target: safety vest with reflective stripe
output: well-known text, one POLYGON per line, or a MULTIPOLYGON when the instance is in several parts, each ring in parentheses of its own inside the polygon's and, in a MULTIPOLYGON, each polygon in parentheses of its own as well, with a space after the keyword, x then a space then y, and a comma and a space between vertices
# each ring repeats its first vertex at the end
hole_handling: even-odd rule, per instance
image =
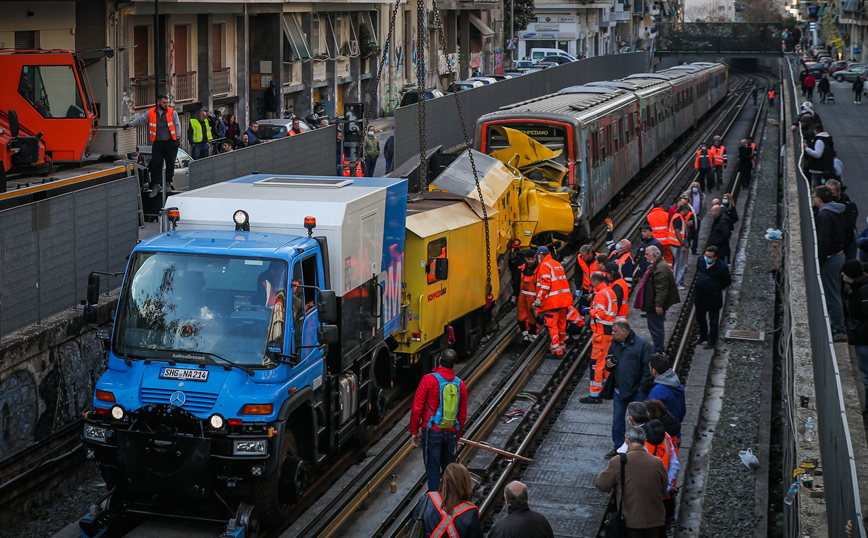
MULTIPOLYGON (((347 160, 345 156, 342 159, 342 172, 343 176, 347 177, 351 177, 353 175, 351 166, 350 165, 350 161, 347 160)), ((363 173, 361 165, 361 161, 356 161, 355 176, 359 177, 363 177, 363 173)))
MULTIPOLYGON (((149 111, 149 140, 153 143, 156 139, 158 114, 157 116, 157 107, 152 107, 149 111)), ((174 114, 173 108, 168 107, 164 116, 167 122, 168 127, 173 140, 178 140, 175 128, 175 124, 173 120, 174 114)))
POLYGON ((661 207, 655 207, 649 213, 647 217, 648 224, 652 227, 652 235, 663 245, 669 245, 668 239, 669 217, 668 212, 661 207))
MULTIPOLYGON (((665 469, 667 470, 667 476, 669 473, 670 466, 673 454, 677 459, 677 446, 668 433, 664 433, 664 441, 658 445, 654 445, 646 440, 646 450, 652 455, 661 459, 665 469)), ((677 472, 676 477, 670 485, 670 487, 674 487, 677 483, 677 472)))
POLYGON ((614 323, 617 313, 617 298, 613 290, 604 283, 599 285, 594 289, 595 293, 590 313, 591 325, 593 332, 599 334, 611 335, 614 323))
MULTIPOLYGON (((623 277, 611 283, 610 287, 614 292, 616 287, 621 288, 621 297, 617 304, 617 317, 628 317, 629 313, 629 286, 623 277)), ((616 299, 618 298, 618 294, 616 291, 616 299)))
POLYGON ((757 147, 756 143, 753 143, 753 141, 750 145, 751 149, 751 153, 752 157, 751 161, 754 162, 755 160, 756 149, 757 147))
MULTIPOLYGON (((591 273, 593 272, 587 262, 582 258, 580 253, 577 257, 577 262, 578 266, 582 271, 582 288, 590 292, 592 289, 590 278, 591 273)), ((597 252, 594 252, 594 257, 590 263, 594 264, 594 260, 598 254, 597 252)))
POLYGON ((579 311, 572 306, 569 306, 566 318, 567 322, 573 323, 582 328, 585 322, 583 317, 581 316, 579 311))
POLYGON ((724 162, 725 150, 725 146, 721 145, 720 147, 713 145, 708 149, 713 158, 714 164, 716 166, 723 166, 724 162))
POLYGON ((775 90, 769 90, 768 93, 768 98, 770 99, 774 99, 775 95, 775 90))
POLYGON ((610 260, 618 265, 619 271, 625 279, 632 278, 632 275, 625 275, 623 269, 625 264, 628 260, 632 262, 633 260, 632 255, 629 251, 623 252, 619 251, 615 251, 610 254, 610 260))
POLYGON ((684 246, 684 242, 686 235, 686 229, 687 225, 685 219, 681 214, 676 212, 673 216, 668 229, 668 235, 667 240, 669 245, 679 245, 684 246), (677 218, 681 220, 681 226, 680 230, 676 231, 673 225, 677 218))
POLYGON ((695 165, 695 169, 708 168, 714 168, 714 159, 709 150, 699 149, 696 153, 695 165))
MULTIPOLYGON (((446 535, 450 538, 459 538, 458 532, 454 525, 454 520, 460 515, 472 509, 478 509, 477 507, 467 502, 457 505, 453 510, 453 514, 447 514, 443 508, 442 504, 442 500, 438 492, 429 492, 430 499, 432 500, 441 517, 441 521, 435 529, 430 538, 440 538, 446 535)), ((420 521, 418 524, 422 524, 420 521)))
POLYGON ((521 277, 520 284, 520 293, 523 295, 536 296, 536 273, 528 275, 525 271, 526 264, 523 264, 518 267, 521 277))
POLYGON ((542 304, 541 310, 544 311, 570 307, 573 302, 570 287, 562 265, 551 257, 551 254, 547 254, 540 265, 537 275, 537 298, 541 300, 542 304))
MULTIPOLYGON (((203 142, 203 127, 201 122, 197 119, 192 119, 190 120, 193 133, 192 143, 199 143, 203 142)), ((211 129, 209 123, 206 118, 204 121, 204 130, 207 137, 207 141, 211 141, 213 138, 211 129)))

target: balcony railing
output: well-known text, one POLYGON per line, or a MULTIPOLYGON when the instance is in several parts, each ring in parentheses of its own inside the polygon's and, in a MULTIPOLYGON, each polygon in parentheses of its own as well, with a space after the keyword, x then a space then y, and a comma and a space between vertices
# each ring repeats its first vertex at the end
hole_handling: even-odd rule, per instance
POLYGON ((213 96, 225 96, 231 93, 232 89, 231 78, 231 67, 219 68, 221 69, 212 70, 212 78, 213 96))
POLYGON ((156 77, 151 76, 147 77, 131 78, 131 90, 133 107, 137 109, 149 107, 153 105, 155 98, 156 77))
POLYGON ((302 84, 302 62, 285 62, 283 65, 283 75, 284 85, 289 86, 294 86, 302 84))
POLYGON ((173 74, 173 87, 174 101, 176 102, 193 101, 196 97, 196 71, 179 74, 173 74))
POLYGON ((326 70, 326 61, 313 61, 313 81, 324 81, 327 79, 326 70))

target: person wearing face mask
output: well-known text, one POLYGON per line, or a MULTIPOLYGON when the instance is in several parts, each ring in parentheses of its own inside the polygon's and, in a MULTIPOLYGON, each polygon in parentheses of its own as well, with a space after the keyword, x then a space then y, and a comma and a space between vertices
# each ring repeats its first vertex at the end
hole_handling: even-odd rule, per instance
MULTIPOLYGON (((849 260, 842 266, 842 278, 849 288, 848 307, 849 318, 847 326, 848 343, 854 346, 857 362, 867 394, 868 395, 868 276, 865 272, 861 262, 854 260, 849 260)), ((866 398, 866 408, 863 412, 868 417, 868 396, 866 398)))
POLYGON ((714 200, 719 203, 714 203, 711 205, 721 205, 722 212, 729 220, 732 229, 734 230, 735 223, 739 220, 739 216, 737 210, 733 197, 730 193, 723 194, 723 199, 719 201, 714 200))
POLYGON ((731 284, 732 280, 728 267, 722 259, 718 259, 718 248, 709 245, 704 255, 698 259, 695 285, 694 290, 694 300, 697 323, 699 327, 699 337, 695 345, 705 342, 705 349, 713 349, 716 344, 721 310, 723 306, 722 292, 731 284))
POLYGON ((696 227, 692 232, 691 251, 693 255, 697 254, 698 239, 701 228, 701 223, 706 213, 706 195, 700 190, 700 186, 698 182, 694 182, 689 189, 682 194, 682 198, 686 198, 691 207, 692 211, 696 218, 696 227))
POLYGON ((626 239, 622 239, 616 243, 614 242, 613 229, 613 225, 611 219, 606 219, 607 230, 606 239, 606 245, 609 249, 608 262, 616 264, 620 273, 629 287, 632 287, 632 279, 634 271, 634 263, 632 255, 630 252, 632 245, 630 241, 626 239))
POLYGON ((696 153, 695 168, 699 172, 698 179, 700 190, 704 191, 706 187, 711 188, 714 182, 713 175, 715 166, 714 163, 714 158, 711 152, 707 149, 707 145, 703 142, 696 153))
POLYGON ((380 154, 380 146, 379 142, 375 136, 373 127, 369 127, 366 135, 364 139, 365 171, 365 175, 368 177, 373 177, 376 164, 380 154))

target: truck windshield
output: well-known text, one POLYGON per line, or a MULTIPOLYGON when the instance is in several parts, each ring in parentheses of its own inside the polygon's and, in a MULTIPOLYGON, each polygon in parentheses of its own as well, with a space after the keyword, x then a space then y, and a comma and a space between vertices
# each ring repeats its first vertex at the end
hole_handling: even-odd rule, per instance
POLYGON ((138 252, 133 256, 121 296, 113 347, 116 356, 132 359, 151 359, 184 362, 212 362, 206 354, 215 354, 237 363, 254 366, 271 367, 276 365, 265 350, 281 353, 283 348, 287 303, 287 265, 285 261, 268 259, 155 252, 138 252))
POLYGON ((46 118, 87 118, 81 98, 80 89, 72 66, 64 65, 50 66, 30 65, 23 67, 19 81, 19 92, 36 110, 39 114, 46 118))

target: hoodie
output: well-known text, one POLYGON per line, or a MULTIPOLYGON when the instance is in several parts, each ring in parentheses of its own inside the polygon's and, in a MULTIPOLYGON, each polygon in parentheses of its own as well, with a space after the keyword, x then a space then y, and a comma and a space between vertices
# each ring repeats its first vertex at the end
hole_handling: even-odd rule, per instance
POLYGON ((843 251, 845 246, 846 238, 845 231, 846 227, 844 217, 845 206, 837 202, 829 202, 820 207, 815 216, 818 256, 819 264, 822 268, 827 259, 843 251))
MULTIPOLYGON (((664 403, 667 409, 676 419, 679 423, 683 422, 686 412, 685 396, 684 389, 676 373, 671 368, 655 379, 653 387, 648 395, 649 400, 655 399, 664 403)), ((680 428, 677 436, 680 436, 680 428)))

